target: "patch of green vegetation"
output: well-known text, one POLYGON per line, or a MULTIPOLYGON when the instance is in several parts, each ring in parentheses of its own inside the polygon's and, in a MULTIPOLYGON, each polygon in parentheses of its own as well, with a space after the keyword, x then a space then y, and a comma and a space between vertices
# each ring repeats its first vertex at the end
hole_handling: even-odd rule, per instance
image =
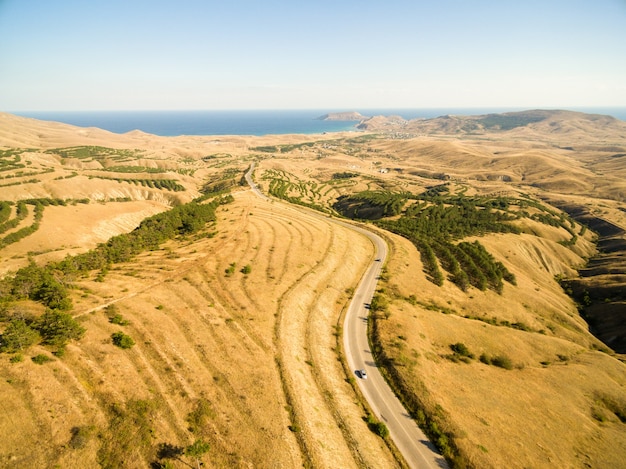
POLYGON ((387 427, 384 422, 379 421, 372 413, 367 416, 367 421, 369 429, 374 433, 384 439, 389 435, 389 431, 387 427))
POLYGON ((459 342, 454 344, 450 344, 450 348, 454 354, 450 357, 454 361, 462 361, 468 363, 476 357, 468 348, 465 344, 459 342))
POLYGON ((97 453, 97 461, 103 469, 113 469, 128 467, 128 461, 129 455, 142 455, 143 458, 148 459, 153 450, 152 445, 155 424, 158 414, 158 407, 155 401, 143 400, 130 400, 124 405, 114 403, 109 410, 109 424, 108 431, 104 432, 99 435, 101 442, 100 448, 97 453))
POLYGON ((407 194, 384 191, 366 191, 346 196, 341 196, 333 206, 337 211, 350 218, 373 219, 377 219, 395 216, 400 214, 409 197, 407 194))
POLYGON ((71 430, 71 436, 68 444, 69 448, 74 449, 81 449, 85 448, 91 439, 95 436, 96 432, 96 427, 92 425, 87 426, 73 427, 71 430))
POLYGON ((35 363, 41 365, 54 360, 53 359, 47 355, 43 354, 39 354, 34 356, 30 359, 35 363))
POLYGON ((24 351, 41 340, 41 336, 36 330, 30 327, 24 319, 20 318, 16 318, 11 320, 0 337, 0 352, 13 353, 24 351))
POLYGON ((236 267, 236 263, 234 262, 232 262, 229 266, 229 267, 225 269, 225 273, 227 277, 228 277, 232 276, 235 272, 236 267))
POLYGON ((351 218, 373 219, 378 226, 411 240, 421 254, 425 272, 430 280, 437 285, 442 285, 446 278, 444 271, 448 273, 448 278, 465 292, 471 286, 483 290, 491 289, 499 293, 503 292, 503 281, 516 285, 516 279, 501 262, 495 260, 477 240, 471 243, 458 240, 471 236, 480 236, 490 233, 521 233, 521 229, 511 222, 523 218, 527 218, 564 229, 573 237, 563 244, 574 245, 577 238, 574 232, 575 224, 572 219, 562 213, 558 213, 528 198, 519 199, 500 197, 466 197, 463 190, 451 195, 449 184, 440 184, 429 188, 419 195, 381 191, 367 191, 339 198, 333 208, 351 218), (532 208, 536 212, 531 215, 528 210, 532 208))
POLYGON ((28 150, 16 148, 11 148, 13 149, 0 150, 0 172, 17 170, 25 168, 25 165, 21 161, 21 157, 20 155, 28 150))
POLYGON ((138 254, 145 251, 157 249, 163 242, 181 235, 188 235, 196 232, 203 228, 208 222, 215 221, 215 210, 220 204, 229 203, 233 196, 216 198, 210 203, 199 203, 195 201, 175 207, 169 211, 161 213, 145 219, 136 229, 129 233, 116 236, 92 250, 86 253, 67 258, 60 262, 51 264, 50 267, 66 274, 73 274, 106 268, 111 264, 129 261, 138 254))
POLYGON ((90 178, 94 178, 115 181, 121 183, 128 183, 154 189, 159 189, 177 192, 186 191, 185 187, 180 184, 175 180, 171 179, 155 179, 133 178, 117 178, 91 175, 90 178))
MULTIPOLYGON (((502 263, 495 260, 478 241, 454 243, 455 239, 485 234, 491 232, 504 232, 519 233, 519 228, 506 223, 516 218, 498 210, 479 205, 474 201, 461 197, 448 197, 445 202, 439 201, 430 204, 418 203, 411 205, 398 220, 378 220, 377 225, 405 237, 414 243, 422 255, 425 270, 432 282, 441 286, 444 281, 444 275, 441 270, 440 266, 450 274, 450 280, 465 292, 470 285, 482 290, 491 289, 501 293, 503 287, 502 279, 515 285, 515 278, 502 263)), ((431 192, 424 196, 430 200, 441 198, 442 191, 431 192)))
POLYGON ((510 370, 514 368, 513 361, 507 356, 502 354, 494 357, 488 355, 483 353, 479 359, 483 364, 491 365, 505 369, 510 370))
POLYGON ((108 172, 131 173, 164 173, 168 171, 161 168, 152 168, 142 166, 124 165, 120 165, 116 166, 110 166, 103 169, 108 172))
MULTIPOLYGON (((20 269, 13 275, 6 276, 0 281, 3 309, 7 310, 14 301, 29 299, 40 303, 50 309, 38 321, 26 324, 40 333, 44 344, 56 346, 61 352, 68 340, 78 340, 85 331, 65 311, 71 310, 72 303, 68 293, 68 287, 76 276, 84 275, 93 270, 108 271, 112 264, 128 261, 141 252, 157 248, 164 242, 175 237, 193 234, 205 227, 207 223, 215 221, 215 211, 218 206, 233 201, 232 196, 218 197, 207 203, 201 203, 202 198, 145 219, 138 227, 130 233, 117 236, 86 253, 67 257, 63 261, 49 263, 44 266, 39 266, 32 262, 27 266, 20 269)), ((25 202, 19 202, 18 213, 26 210, 25 202)), ((5 316, 1 320, 12 319, 5 316)))
POLYGON ((359 176, 359 173, 349 172, 342 172, 338 173, 334 173, 332 176, 332 179, 335 180, 347 179, 354 178, 359 176))
POLYGON ((10 359, 10 363, 18 363, 23 362, 24 358, 24 356, 20 353, 16 353, 18 354, 14 354, 10 359))
POLYGON ((477 120, 477 122, 483 125, 486 129, 510 130, 514 128, 525 126, 529 124, 539 122, 545 119, 547 117, 540 115, 535 115, 527 113, 516 113, 512 114, 489 114, 477 120))
POLYGON ((129 321, 123 317, 120 313, 113 313, 115 314, 109 316, 109 322, 116 325, 125 326, 130 324, 130 321, 129 321))
POLYGON ((243 178, 241 171, 236 168, 228 168, 223 171, 214 177, 212 177, 210 181, 204 184, 201 190, 202 194, 220 194, 228 192, 239 184, 240 185, 243 178))
POLYGON ((316 142, 302 142, 304 143, 292 144, 288 144, 273 146, 259 146, 251 148, 252 151, 256 151, 264 153, 287 153, 296 149, 300 149, 306 147, 312 147, 316 145, 316 142))
POLYGON ((10 202, 0 201, 0 226, 1 226, 10 218, 12 210, 10 202))
POLYGON ((46 150, 45 153, 58 155, 65 158, 90 159, 103 159, 107 158, 118 159, 123 159, 135 157, 142 152, 139 150, 121 149, 117 149, 98 146, 77 146, 73 147, 59 148, 46 150))
POLYGON ((135 344, 134 340, 128 335, 120 331, 111 334, 112 343, 116 346, 123 349, 128 349, 132 348, 135 344))
POLYGON ((41 336, 43 344, 53 346, 60 350, 64 348, 70 340, 80 340, 83 336, 85 332, 85 328, 80 325, 69 313, 57 310, 49 310, 40 317, 35 323, 35 327, 41 336))
POLYGON ((322 197, 318 183, 313 181, 301 181, 295 176, 282 171, 272 170, 266 170, 262 179, 270 181, 268 193, 273 196, 297 205, 305 206, 325 213, 333 213, 333 211, 318 202, 322 197))
POLYGON ((216 153, 214 154, 209 155, 202 157, 203 162, 204 161, 209 161, 215 159, 219 159, 232 158, 232 155, 227 153, 216 153))
POLYGON ((215 418, 216 414, 210 401, 204 398, 198 398, 194 404, 194 408, 188 415, 186 420, 189 425, 189 431, 195 434, 202 434, 209 421, 215 418))

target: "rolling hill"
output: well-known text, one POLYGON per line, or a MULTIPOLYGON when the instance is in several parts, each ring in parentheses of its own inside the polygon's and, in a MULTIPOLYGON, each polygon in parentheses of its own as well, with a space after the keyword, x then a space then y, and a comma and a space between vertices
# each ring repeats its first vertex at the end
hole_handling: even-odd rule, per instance
POLYGON ((371 430, 370 414, 341 358, 341 319, 354 288, 374 251, 366 238, 309 212, 352 218, 383 235, 392 249, 369 320, 377 362, 413 414, 454 467, 619 467, 626 457, 626 368, 623 362, 623 271, 626 187, 626 124, 608 117, 561 111, 531 112, 407 121, 377 117, 364 122, 364 131, 321 135, 246 137, 160 137, 137 132, 119 134, 0 114, 0 370, 0 398, 6 418, 0 424, 0 466, 5 467, 186 467, 197 462, 184 450, 203 442, 201 460, 210 467, 338 467, 403 467, 392 444, 371 430), (241 179, 253 161, 255 181, 273 202, 257 199, 241 179), (64 325, 51 333, 50 318, 64 325))

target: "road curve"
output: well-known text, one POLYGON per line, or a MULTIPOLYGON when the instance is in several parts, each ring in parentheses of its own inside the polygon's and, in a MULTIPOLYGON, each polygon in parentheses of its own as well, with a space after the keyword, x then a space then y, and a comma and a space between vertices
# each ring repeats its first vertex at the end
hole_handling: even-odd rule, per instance
MULTIPOLYGON (((371 351, 368 339, 368 308, 375 293, 378 280, 388 253, 387 245, 381 237, 372 232, 349 223, 312 212, 311 214, 334 222, 359 233, 371 240, 375 248, 375 259, 368 268, 356 289, 346 314, 343 328, 344 350, 349 367, 354 372, 358 369, 366 369, 368 379, 362 379, 355 374, 359 388, 378 419, 385 423, 395 444, 404 457, 409 467, 417 469, 426 468, 448 468, 448 464, 409 415, 379 372, 371 351)), ((261 192, 253 181, 251 176, 256 164, 252 163, 245 175, 245 179, 255 194, 265 200, 272 200, 261 192)))
POLYGON ((368 339, 368 308, 375 293, 377 282, 387 255, 387 245, 381 237, 367 230, 345 223, 339 222, 368 237, 375 246, 375 261, 370 265, 354 293, 344 321, 344 350, 349 367, 353 371, 363 369, 367 372, 367 379, 362 379, 354 374, 360 389, 378 419, 385 423, 394 442, 411 468, 448 468, 447 463, 411 417, 383 378, 373 358, 368 339))

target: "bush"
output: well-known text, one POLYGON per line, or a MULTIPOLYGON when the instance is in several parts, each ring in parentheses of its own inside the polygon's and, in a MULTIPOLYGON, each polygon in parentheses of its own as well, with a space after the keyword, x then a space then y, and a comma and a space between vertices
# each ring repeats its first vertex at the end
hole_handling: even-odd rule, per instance
POLYGON ((225 271, 226 276, 232 276, 235 271, 236 267, 236 263, 234 262, 229 265, 229 266, 225 271))
POLYGON ((73 427, 71 430, 71 437, 69 443, 69 447, 73 449, 80 449, 85 448, 95 431, 95 427, 91 426, 83 426, 81 427, 73 427))
POLYGON ((469 350, 465 344, 461 343, 450 344, 450 349, 456 354, 462 356, 472 358, 474 358, 474 356, 469 350))
POLYGON ((18 363, 22 362, 24 358, 23 355, 18 353, 19 354, 16 354, 10 358, 10 363, 18 363))
POLYGON ((115 324, 123 326, 130 324, 129 320, 124 319, 122 315, 118 313, 108 318, 109 319, 109 323, 115 324))
POLYGON ((45 363, 53 360, 52 358, 44 354, 39 354, 37 355, 32 357, 31 360, 35 363, 41 365, 45 363))
POLYGON ((382 422, 378 422, 372 426, 375 433, 379 436, 384 439, 385 438, 389 435, 389 431, 387 426, 382 422))
POLYGON ((491 359, 491 364, 498 367, 503 368, 508 370, 513 369, 513 364, 510 358, 504 355, 500 355, 491 359))
POLYGON ((188 415, 186 420, 189 425, 188 430, 193 433, 198 433, 206 426, 210 419, 214 418, 216 414, 212 407, 211 402, 201 397, 196 403, 193 410, 188 415))
POLYGON ((247 275, 251 273, 251 266, 248 264, 241 269, 241 273, 244 273, 242 274, 247 275))
POLYGON ((114 345, 120 348, 124 349, 128 349, 132 348, 135 344, 134 340, 129 336, 120 331, 112 334, 111 338, 114 345))
POLYGON ((368 426, 372 432, 384 439, 389 435, 389 431, 387 426, 382 422, 377 420, 374 416, 370 414, 367 418, 368 426))

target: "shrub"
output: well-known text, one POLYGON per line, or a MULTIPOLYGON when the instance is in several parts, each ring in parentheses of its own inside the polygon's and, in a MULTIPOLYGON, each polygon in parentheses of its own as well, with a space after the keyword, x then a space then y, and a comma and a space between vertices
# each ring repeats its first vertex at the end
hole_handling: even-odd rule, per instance
POLYGON ((116 313, 116 314, 108 318, 110 323, 119 325, 124 326, 130 324, 129 320, 124 319, 122 315, 118 313, 116 313))
POLYGON ((373 431, 379 436, 384 439, 385 438, 389 435, 389 431, 387 426, 382 422, 378 422, 373 425, 373 431))
POLYGON ((37 355, 32 357, 31 360, 35 363, 41 365, 45 363, 53 360, 52 358, 44 354, 39 354, 37 355))
POLYGON ((96 427, 90 426, 83 426, 81 427, 73 427, 71 430, 71 437, 68 446, 73 449, 81 449, 85 447, 93 435, 96 427))
POLYGON ((234 262, 229 265, 229 266, 225 271, 226 276, 230 276, 234 274, 236 267, 236 263, 234 262))
POLYGON ((154 453, 154 435, 155 421, 157 417, 158 406, 156 401, 142 400, 128 400, 125 405, 113 403, 108 414, 109 420, 108 430, 100 434, 100 447, 97 452, 97 462, 101 468, 116 468, 129 467, 130 462, 154 453))
POLYGON ((469 350, 465 344, 461 343, 450 344, 450 349, 456 354, 462 356, 472 358, 474 358, 474 356, 469 350))
POLYGON ((23 355, 18 353, 11 357, 10 360, 11 363, 17 363, 22 362, 24 358, 23 355))
POLYGON ((111 338, 114 345, 120 348, 124 349, 128 349, 132 348, 135 344, 134 340, 129 336, 120 331, 112 334, 111 338))
POLYGON ((242 274, 247 275, 251 273, 251 266, 248 264, 241 269, 241 273, 244 273, 242 274))
POLYGON ((212 407, 211 403, 207 399, 201 398, 196 403, 193 411, 189 413, 186 420, 189 425, 189 431, 193 433, 198 433, 207 424, 209 420, 215 417, 215 412, 212 407))
POLYGON ((389 431, 387 426, 382 422, 377 419, 374 415, 370 414, 367 419, 368 426, 372 432, 381 437, 385 438, 389 435, 389 431))
POLYGON ((389 306, 389 302, 387 298, 381 294, 377 292, 372 299, 370 305, 370 310, 374 313, 387 311, 389 306))
POLYGON ((500 355, 491 359, 491 364, 498 367, 503 368, 508 370, 513 369, 513 364, 510 358, 504 355, 500 355))

